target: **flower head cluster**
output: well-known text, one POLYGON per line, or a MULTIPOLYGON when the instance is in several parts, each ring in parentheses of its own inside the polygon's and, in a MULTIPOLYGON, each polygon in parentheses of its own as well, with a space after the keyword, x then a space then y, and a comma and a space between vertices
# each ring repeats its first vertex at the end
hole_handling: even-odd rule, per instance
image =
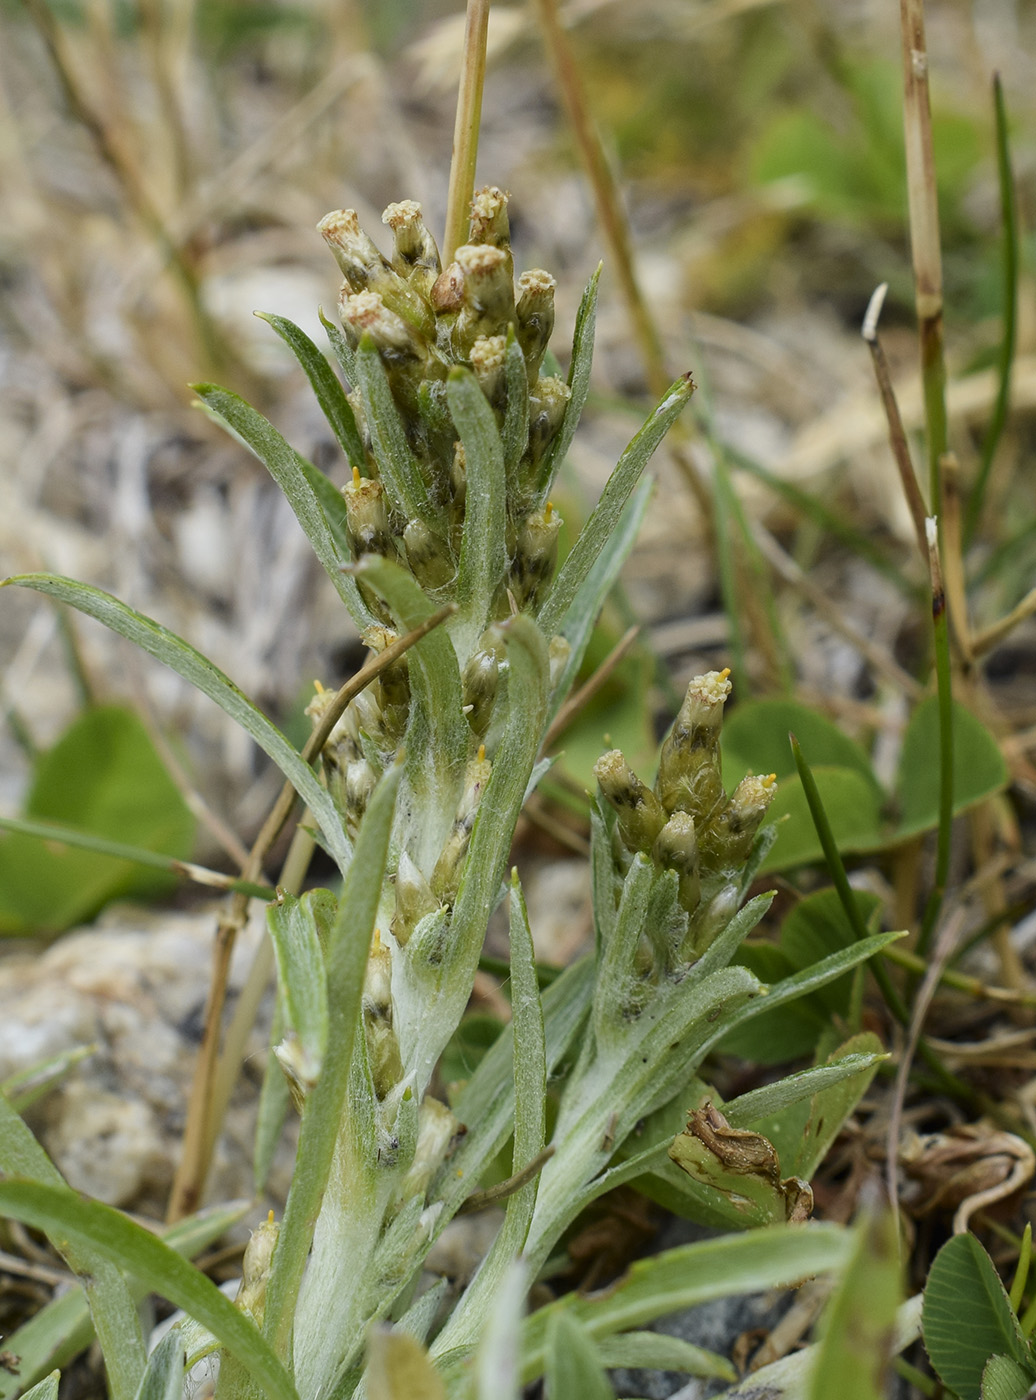
POLYGON ((468 244, 457 248, 453 263, 442 270, 436 245, 415 201, 390 204, 382 217, 395 237, 392 257, 383 256, 349 209, 328 214, 319 226, 344 275, 338 306, 346 341, 353 353, 369 343, 379 355, 419 479, 416 487, 428 508, 415 513, 414 497, 380 475, 374 460, 385 428, 371 421, 370 403, 355 388, 349 399, 367 450, 366 476, 357 466, 345 492, 350 542, 356 558, 372 552, 403 561, 432 598, 445 601, 457 573, 467 492, 466 456, 451 421, 446 388, 451 367, 471 369, 492 409, 507 450, 507 567, 494 603, 496 616, 535 605, 553 573, 560 519, 543 497, 545 456, 561 424, 570 395, 567 383, 540 372, 554 322, 554 277, 539 268, 522 273, 515 287, 505 193, 487 186, 473 200, 468 244))
POLYGON ((730 914, 731 881, 743 868, 776 788, 775 775, 744 777, 729 797, 722 784, 719 744, 724 703, 731 690, 728 670, 696 676, 691 682, 674 725, 663 744, 654 788, 647 787, 636 775, 618 749, 602 755, 594 769, 603 796, 615 813, 615 854, 621 871, 637 851, 649 857, 657 867, 677 872, 680 905, 692 919, 693 947, 699 953, 709 943, 713 925, 721 927, 720 914, 730 914))

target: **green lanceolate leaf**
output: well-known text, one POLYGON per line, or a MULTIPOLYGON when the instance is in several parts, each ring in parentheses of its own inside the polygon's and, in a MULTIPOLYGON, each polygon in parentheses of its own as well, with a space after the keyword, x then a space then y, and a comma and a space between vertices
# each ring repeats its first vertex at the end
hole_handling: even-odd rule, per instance
POLYGON ((541 500, 545 500, 572 443, 589 391, 593 354, 598 287, 603 264, 599 265, 585 289, 577 315, 574 333, 573 349, 568 378, 570 397, 561 426, 546 454, 541 470, 541 500))
POLYGON ((557 630, 569 642, 570 652, 552 696, 551 719, 562 704, 579 672, 598 616, 636 540, 653 490, 653 481, 643 481, 638 486, 623 511, 619 521, 569 605, 557 630))
POLYGON ((257 316, 268 323, 289 347, 305 372, 320 406, 338 442, 350 465, 362 470, 365 464, 365 453, 353 412, 339 380, 316 345, 302 329, 286 318, 275 314, 256 312, 257 316))
POLYGON ((322 326, 326 332, 336 358, 348 383, 354 387, 358 382, 356 366, 356 353, 349 344, 340 327, 324 316, 322 309, 318 313, 322 326))
POLYGON ((505 377, 507 397, 507 405, 500 434, 503 450, 505 471, 508 482, 512 481, 528 444, 529 424, 529 388, 525 359, 512 324, 508 328, 505 358, 505 377))
MULTIPOLYGON (((117 1263, 85 1237, 68 1238, 65 1229, 30 1220, 44 1230, 82 1283, 97 1335, 104 1353, 113 1400, 131 1400, 147 1362, 138 1315, 117 1263)), ((0 1094, 0 1170, 7 1176, 25 1178, 24 1184, 76 1201, 54 1164, 6 1099, 0 1094)), ((7 1210, 0 1196, 0 1211, 22 1220, 15 1209, 7 1210)))
POLYGON ((397 764, 381 778, 362 819, 354 858, 347 871, 337 917, 325 950, 329 1012, 335 1026, 335 1034, 329 1037, 320 1077, 305 1102, 295 1168, 267 1292, 264 1331, 279 1355, 288 1355, 294 1311, 320 1205, 328 1180, 350 1075, 359 1020, 366 964, 380 897, 401 769, 397 764))
POLYGON ((973 1235, 959 1233, 941 1248, 930 1270, 924 1292, 922 1327, 924 1344, 938 1377, 963 1400, 981 1400, 982 1375, 991 1356, 1004 1354, 1035 1379, 1036 1373, 1016 1316, 990 1258, 973 1235))
MULTIPOLYGON (((525 1170, 543 1151, 546 1134, 547 1051, 544 1028, 543 1008, 537 983, 534 950, 528 916, 516 871, 511 871, 510 912, 511 981, 514 1105, 514 1137, 512 1175, 525 1170)), ((505 1222, 471 1284, 442 1331, 436 1345, 440 1354, 481 1335, 496 1306, 498 1296, 525 1243, 536 1202, 538 1181, 534 1178, 508 1198, 505 1222)))
POLYGON ((292 784, 319 823, 328 848, 343 871, 349 862, 350 847, 332 800, 311 769, 282 734, 219 668, 177 635, 103 591, 67 578, 42 574, 11 577, 6 583, 36 590, 72 606, 106 625, 169 667, 218 704, 262 748, 292 784))
POLYGON ((291 1030, 297 1038, 299 1058, 295 1067, 303 1082, 312 1086, 318 1078, 327 1041, 329 1022, 324 958, 313 908, 314 896, 328 897, 328 891, 313 891, 298 899, 286 892, 267 912, 267 922, 277 959, 278 985, 291 1030))
MULTIPOLYGON (((448 624, 429 633, 411 649, 409 671, 414 699, 406 740, 406 769, 408 782, 415 792, 428 794, 441 828, 429 828, 429 845, 444 837, 459 799, 471 734, 463 712, 462 687, 456 652, 447 633, 448 624)), ((430 616, 434 608, 412 575, 393 561, 372 554, 364 557, 356 572, 385 601, 402 633, 414 629, 430 616)))
POLYGON ((207 409, 264 464, 285 495, 328 577, 359 626, 364 625, 367 615, 353 580, 341 571, 349 557, 341 552, 310 479, 316 468, 293 449, 268 420, 237 395, 216 385, 203 383, 191 386, 207 409))
POLYGON ((852 1233, 834 1225, 820 1224, 806 1228, 777 1226, 681 1247, 634 1263, 622 1279, 606 1293, 588 1299, 572 1293, 531 1315, 523 1330, 523 1379, 527 1384, 542 1374, 545 1363, 547 1332, 555 1312, 569 1311, 595 1340, 644 1325, 660 1317, 713 1299, 795 1284, 804 1277, 843 1269, 849 1259, 856 1240, 852 1233))
POLYGON ((579 1321, 567 1312, 559 1311, 552 1316, 547 1333, 544 1371, 546 1400, 566 1400, 578 1396, 580 1400, 614 1400, 615 1393, 606 1376, 592 1341, 579 1321))
POLYGON ((496 1293, 474 1362, 474 1400, 518 1400, 521 1394, 520 1373, 520 1334, 528 1287, 527 1270, 520 1259, 511 1265, 496 1293))
MULTIPOLYGON (((0 1400, 12 1400, 23 1388, 56 1367, 61 1368, 87 1349, 96 1338, 86 1292, 79 1283, 56 1297, 19 1328, 4 1339, 4 1347, 19 1358, 17 1376, 0 1368, 0 1400)), ((208 1209, 160 1231, 161 1238, 178 1253, 190 1259, 216 1241, 250 1212, 253 1203, 247 1201, 208 1209)), ((133 1304, 139 1303, 148 1292, 147 1285, 131 1279, 128 1290, 133 1304)), ((122 1282, 122 1275, 115 1267, 103 1261, 96 1261, 101 1269, 108 1270, 122 1282)))
POLYGON ((441 512, 432 505, 419 465, 408 444, 403 423, 392 393, 378 350, 369 334, 364 334, 355 358, 357 383, 380 477, 393 504, 408 519, 418 519, 433 527, 441 527, 441 512))
MULTIPOLYGON (((878 1047, 871 1053, 851 1053, 831 1063, 790 1075, 774 1083, 742 1095, 723 1106, 724 1115, 733 1127, 746 1128, 774 1115, 791 1106, 875 1068, 890 1057, 878 1047)), ((784 1173, 805 1176, 810 1174, 788 1168, 784 1173)))
POLYGON ((458 998, 467 999, 467 988, 475 971, 489 914, 497 898, 517 819, 545 726, 548 659, 543 635, 530 619, 519 614, 506 623, 508 678, 506 723, 501 741, 493 759, 492 772, 477 813, 452 920, 451 977, 456 986, 458 998))
POLYGON ((461 367, 450 371, 447 387, 449 406, 465 452, 466 480, 465 510, 457 580, 457 602, 480 632, 487 621, 495 593, 504 575, 505 553, 506 487, 502 446, 494 415, 474 375, 461 367))
POLYGON ((596 1349, 599 1361, 607 1368, 645 1368, 669 1371, 733 1382, 737 1379, 737 1372, 731 1363, 724 1357, 688 1342, 679 1337, 652 1331, 634 1331, 621 1333, 600 1340, 596 1349))
POLYGON ((370 1334, 367 1353, 366 1394, 370 1400, 446 1400, 445 1387, 421 1342, 405 1332, 376 1328, 370 1334))
POLYGON ((594 510, 559 572, 539 614, 540 625, 547 636, 552 636, 558 629, 578 591, 617 525, 628 499, 653 453, 688 401, 695 388, 689 375, 675 381, 647 421, 622 454, 594 510))
POLYGON ((79 1197, 65 1187, 46 1186, 31 1182, 11 1179, 0 1182, 0 1212, 59 1238, 86 1245, 109 1263, 147 1282, 150 1288, 200 1320, 243 1365, 259 1388, 272 1400, 294 1400, 294 1390, 286 1373, 249 1318, 235 1307, 208 1278, 155 1236, 114 1209, 79 1197))
POLYGON ((902 1295, 897 1216, 888 1209, 866 1214, 856 1231, 856 1245, 844 1274, 826 1308, 822 1324, 823 1333, 807 1391, 808 1400, 827 1400, 835 1394, 842 1400, 884 1400, 896 1314, 902 1295))
POLYGON ((57 1400, 60 1372, 56 1370, 22 1394, 21 1400, 57 1400))
POLYGON ((185 1351, 184 1342, 179 1328, 174 1326, 168 1331, 155 1348, 150 1357, 135 1400, 180 1400, 183 1390, 185 1362, 185 1351))

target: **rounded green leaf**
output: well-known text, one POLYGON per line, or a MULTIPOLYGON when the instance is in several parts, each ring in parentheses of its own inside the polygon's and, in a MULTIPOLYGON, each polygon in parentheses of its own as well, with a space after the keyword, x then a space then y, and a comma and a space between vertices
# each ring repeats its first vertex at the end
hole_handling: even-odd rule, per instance
POLYGON ((990 1357, 1005 1354, 1031 1376, 1036 1376, 1030 1353, 1002 1283, 987 1253, 971 1234, 955 1235, 943 1246, 932 1265, 925 1288, 922 1316, 922 1335, 929 1358, 940 1379, 963 1400, 982 1400, 982 1377, 990 1357))

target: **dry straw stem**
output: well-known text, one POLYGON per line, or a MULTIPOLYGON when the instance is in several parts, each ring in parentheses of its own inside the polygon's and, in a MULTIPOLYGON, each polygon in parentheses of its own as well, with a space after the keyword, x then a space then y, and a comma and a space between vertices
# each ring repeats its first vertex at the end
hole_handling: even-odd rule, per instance
POLYGON ((913 524, 918 547, 922 558, 927 560, 928 552, 924 522, 927 512, 914 470, 905 429, 891 380, 887 359, 877 333, 877 326, 888 289, 888 283, 882 283, 872 295, 864 319, 861 333, 870 350, 876 378, 887 422, 889 441, 913 524))
POLYGON ((548 751, 580 711, 593 697, 605 683, 633 646, 641 630, 638 624, 628 629, 612 651, 585 683, 564 702, 551 724, 541 747, 544 752, 548 751))
POLYGON ((445 237, 442 252, 443 267, 448 267, 458 246, 466 242, 470 205, 474 189, 480 121, 486 62, 486 49, 490 4, 490 0, 468 0, 462 62, 448 193, 445 237))
POLYGON ((940 515, 940 460, 947 448, 947 424, 945 398, 946 375, 943 348, 943 295, 939 222, 932 136, 923 0, 901 0, 901 25, 904 89, 904 128, 910 226, 925 405, 930 482, 929 489, 929 514, 940 515))
POLYGON ((942 555, 944 582, 952 634, 964 672, 969 672, 974 660, 969 624, 962 550, 962 509, 959 486, 960 480, 959 465, 955 453, 946 452, 941 459, 940 468, 943 502, 942 525, 942 555))
MULTIPOLYGON (((200 1204, 218 1130, 216 1082, 221 1023, 234 944, 248 917, 250 897, 236 893, 217 927, 213 951, 213 966, 202 1034, 189 1103, 180 1160, 174 1179, 166 1219, 172 1223, 195 1211, 200 1204)), ((304 746, 302 756, 308 763, 316 759, 347 706, 373 679, 456 610, 452 603, 434 613, 425 622, 366 663, 339 691, 304 746)), ((254 842, 241 878, 255 883, 261 874, 263 861, 295 806, 296 794, 290 783, 286 783, 254 842)))

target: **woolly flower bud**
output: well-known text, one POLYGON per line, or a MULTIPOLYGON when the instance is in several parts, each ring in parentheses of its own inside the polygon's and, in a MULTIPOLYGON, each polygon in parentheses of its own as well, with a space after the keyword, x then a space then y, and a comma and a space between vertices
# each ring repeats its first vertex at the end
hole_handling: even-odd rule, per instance
POLYGON ((438 903, 426 879, 407 852, 403 851, 400 857, 395 884, 395 909, 390 926, 390 931, 400 945, 404 946, 420 920, 437 908, 438 903))
POLYGON ((679 894, 681 905, 689 912, 693 912, 698 903, 700 895, 700 881, 698 855, 698 842, 694 819, 687 813, 677 812, 670 817, 656 839, 651 853, 655 862, 667 869, 674 869, 679 877, 679 894))
POLYGON ((751 850, 754 839, 776 791, 776 774, 762 776, 748 775, 738 784, 727 805, 709 824, 702 836, 702 852, 709 865, 718 870, 733 870, 744 864, 751 850))
POLYGON ((469 244, 484 244, 505 248, 509 246, 510 236, 507 210, 509 199, 507 193, 494 186, 486 186, 475 193, 471 206, 469 244))
POLYGON ((394 269, 408 280, 411 286, 426 298, 441 270, 439 253, 434 238, 424 224, 420 205, 411 199, 388 205, 382 216, 383 222, 393 230, 395 246, 392 262, 394 269))
POLYGON ((506 334, 506 327, 514 317, 514 291, 509 256, 502 249, 485 245, 464 245, 456 250, 455 260, 463 276, 462 296, 463 301, 453 333, 454 352, 466 359, 477 337, 506 334))
POLYGON ((543 269, 532 269, 521 274, 518 280, 518 286, 521 294, 516 304, 516 317, 518 338, 525 358, 529 381, 535 384, 541 362, 552 332, 555 318, 554 301, 555 279, 543 269))
POLYGON ((481 649, 474 652, 466 663, 462 678, 463 702, 468 722, 474 734, 480 739, 484 738, 491 719, 499 680, 499 660, 494 651, 481 649))
POLYGON ((343 326, 348 338, 355 348, 364 334, 369 334, 384 359, 392 364, 421 363, 427 358, 427 347, 418 332, 390 307, 378 292, 345 293, 339 297, 339 310, 343 326))
POLYGON ((416 1147, 413 1161, 402 1183, 401 1194, 403 1200, 416 1196, 424 1196, 430 1182, 444 1161, 453 1138, 461 1130, 461 1124, 443 1103, 428 1093, 420 1104, 416 1147))
POLYGON ((510 569, 509 586, 519 607, 526 606, 534 608, 553 573, 557 554, 558 534, 563 520, 554 510, 551 502, 547 501, 543 509, 531 512, 521 524, 510 569))
POLYGON ((554 376, 539 377, 529 394, 530 417, 528 451, 528 456, 532 466, 537 466, 561 425, 571 394, 569 386, 562 380, 554 376))
POLYGON ((495 407, 502 407, 505 389, 505 369, 506 337, 501 335, 479 337, 471 347, 470 358, 471 366, 488 401, 495 407))
POLYGON ((480 746, 478 757, 467 764, 464 789, 450 834, 447 838, 432 875, 430 888, 445 902, 451 902, 459 886, 460 877, 478 807, 493 767, 486 757, 484 746, 480 746))
POLYGON ((388 306, 424 335, 434 334, 434 325, 430 310, 424 301, 389 264, 366 233, 360 227, 354 210, 340 210, 328 214, 317 226, 332 252, 345 278, 347 291, 353 293, 374 293, 380 295, 388 306))
POLYGON ((367 553, 391 556, 394 552, 383 488, 379 480, 361 477, 358 469, 354 467, 351 481, 341 488, 346 508, 346 529, 353 557, 357 560, 367 553))
POLYGON ((551 691, 556 690, 571 655, 571 645, 564 636, 556 635, 550 639, 548 647, 549 669, 549 684, 551 691))
POLYGON ((263 1325, 267 1286, 270 1275, 273 1255, 278 1240, 280 1227, 271 1210, 266 1221, 251 1233, 249 1242, 245 1249, 242 1264, 242 1281, 236 1300, 236 1306, 250 1315, 259 1328, 263 1325))
POLYGON ((723 796, 719 756, 719 740, 722 724, 723 705, 731 689, 728 669, 695 677, 691 682, 677 718, 661 749, 656 791, 666 811, 688 811, 700 819, 708 817, 723 796))
POLYGON ((368 958, 364 982, 363 1011, 368 1060, 375 1091, 379 1099, 383 1099, 401 1079, 403 1071, 398 1039, 394 1030, 391 991, 391 955, 376 930, 368 958))
POLYGON ((617 813, 619 830, 625 845, 631 851, 650 851, 665 822, 665 814, 653 792, 637 777, 619 750, 612 750, 602 756, 595 765, 593 770, 605 798, 617 813))
POLYGON ((408 563, 413 574, 422 587, 433 590, 443 587, 455 577, 456 565, 452 551, 447 543, 422 520, 415 518, 408 522, 403 537, 408 563))

